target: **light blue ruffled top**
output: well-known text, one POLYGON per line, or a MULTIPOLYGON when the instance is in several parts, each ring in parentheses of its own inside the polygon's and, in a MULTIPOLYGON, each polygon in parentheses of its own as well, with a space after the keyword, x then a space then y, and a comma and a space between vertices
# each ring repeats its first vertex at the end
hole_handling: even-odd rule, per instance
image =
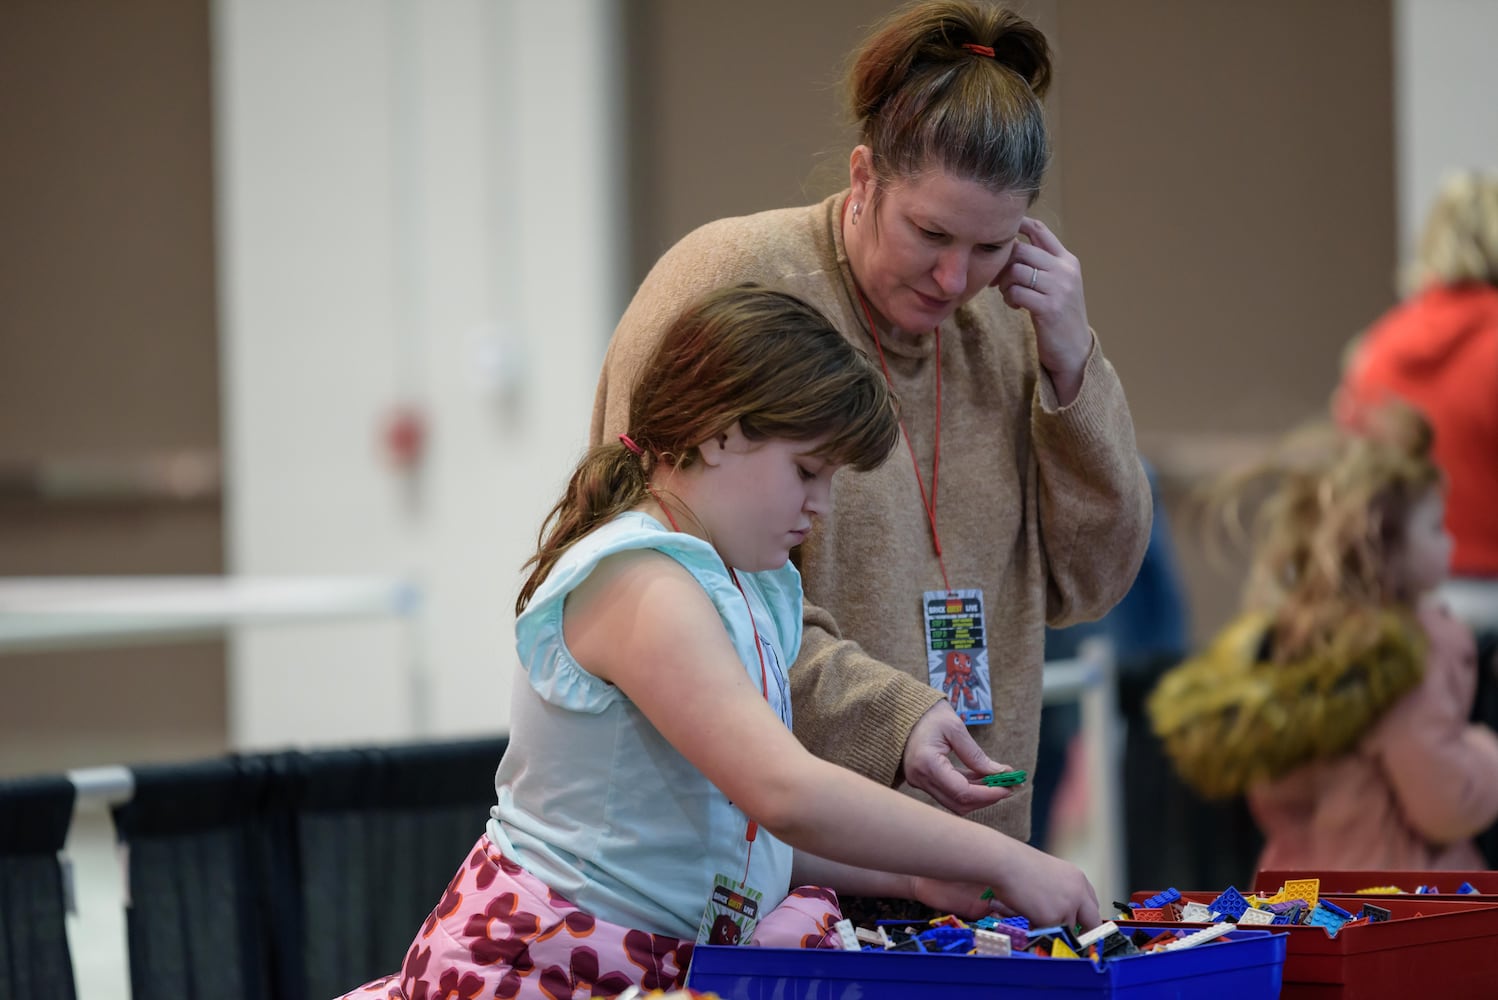
MULTIPOLYGON (((564 645, 562 624, 565 599, 609 554, 651 548, 670 556, 690 572, 711 598, 756 689, 761 686, 760 665, 745 599, 752 605, 766 672, 769 704, 789 727, 791 715, 787 670, 800 650, 803 594, 799 574, 789 562, 779 570, 738 574, 742 595, 715 550, 703 540, 669 530, 644 513, 626 512, 580 540, 556 564, 516 623, 519 664, 513 685, 510 743, 496 775, 497 799, 486 830, 498 849, 590 914, 616 924, 681 937, 694 938, 716 874, 744 876, 746 816, 673 747, 619 689, 583 670, 564 645)), ((789 889, 792 849, 761 829, 753 847, 748 883, 763 893, 765 911, 777 904, 789 889)), ((743 767, 754 767, 755 748, 744 747, 743 767)), ((714 719, 697 720, 711 732, 714 719)))

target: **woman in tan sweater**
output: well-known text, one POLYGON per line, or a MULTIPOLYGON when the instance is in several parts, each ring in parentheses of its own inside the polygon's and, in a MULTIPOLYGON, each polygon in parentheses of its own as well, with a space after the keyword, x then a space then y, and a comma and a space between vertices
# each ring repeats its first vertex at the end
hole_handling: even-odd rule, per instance
POLYGON ((1051 77, 1048 45, 1035 26, 1007 10, 962 0, 925 0, 894 14, 865 41, 850 74, 851 105, 863 139, 850 156, 849 188, 818 204, 711 222, 688 235, 660 259, 640 287, 614 334, 599 383, 592 426, 594 444, 625 432, 631 391, 661 334, 685 306, 713 288, 752 281, 795 294, 819 308, 850 341, 879 361, 902 406, 902 440, 895 458, 874 473, 841 475, 833 485, 832 513, 799 551, 806 593, 804 644, 791 672, 795 733, 814 753, 886 784, 914 786, 945 806, 1021 840, 1028 839, 1030 790, 987 787, 981 776, 1006 768, 1033 770, 1041 706, 1044 627, 1100 617, 1128 590, 1147 544, 1152 509, 1122 388, 1088 324, 1079 262, 1048 228, 1029 216, 1050 153, 1041 100, 1051 77))

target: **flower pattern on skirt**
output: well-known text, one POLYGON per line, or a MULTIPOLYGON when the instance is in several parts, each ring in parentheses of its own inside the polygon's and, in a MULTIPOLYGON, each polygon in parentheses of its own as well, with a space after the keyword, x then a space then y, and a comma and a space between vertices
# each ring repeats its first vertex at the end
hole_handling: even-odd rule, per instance
MULTIPOLYGON (((647 991, 682 990, 694 943, 690 940, 621 927, 588 915, 502 854, 483 835, 421 927, 404 960, 401 971, 359 987, 339 1000, 576 1000, 616 996, 635 984, 647 991)), ((761 920, 753 938, 755 944, 784 947, 818 947, 837 939, 832 926, 840 917, 835 893, 818 887, 800 887, 761 920)))

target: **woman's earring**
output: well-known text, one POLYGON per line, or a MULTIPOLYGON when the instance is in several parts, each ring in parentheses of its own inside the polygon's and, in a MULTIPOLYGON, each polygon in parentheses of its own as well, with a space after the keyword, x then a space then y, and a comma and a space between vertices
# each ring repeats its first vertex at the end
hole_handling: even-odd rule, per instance
POLYGON ((852 224, 856 226, 858 223, 862 207, 861 202, 855 202, 852 207, 852 224))

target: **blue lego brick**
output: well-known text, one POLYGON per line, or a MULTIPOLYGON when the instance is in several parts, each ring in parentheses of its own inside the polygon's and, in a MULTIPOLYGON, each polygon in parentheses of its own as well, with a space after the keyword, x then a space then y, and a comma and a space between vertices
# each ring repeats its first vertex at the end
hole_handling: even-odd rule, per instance
POLYGON ((1479 890, 1472 886, 1470 882, 1463 881, 1456 891, 1459 894, 1476 894, 1479 890))
POLYGON ((1317 907, 1313 909, 1306 922, 1306 926, 1319 926, 1325 928, 1330 936, 1335 936, 1345 922, 1347 918, 1338 915, 1324 905, 1324 901, 1320 901, 1317 907))
POLYGON ((1324 907, 1345 920, 1352 919, 1352 914, 1347 910, 1324 898, 1318 900, 1318 906, 1324 907))
POLYGON ((1235 887, 1230 886, 1208 906, 1211 910, 1236 921, 1249 907, 1249 903, 1235 887))
POLYGON ((965 954, 973 949, 974 933, 971 929, 946 926, 937 926, 923 932, 916 936, 925 946, 927 950, 932 952, 965 954))
POLYGON ((1029 930, 1030 924, 1027 918, 1023 916, 1013 916, 1012 917, 1002 918, 1000 922, 1006 925, 1026 930, 1029 930))
POLYGON ((1178 902, 1181 898, 1181 893, 1176 888, 1171 887, 1146 899, 1142 904, 1136 904, 1137 908, 1155 909, 1162 908, 1172 902, 1178 902))

